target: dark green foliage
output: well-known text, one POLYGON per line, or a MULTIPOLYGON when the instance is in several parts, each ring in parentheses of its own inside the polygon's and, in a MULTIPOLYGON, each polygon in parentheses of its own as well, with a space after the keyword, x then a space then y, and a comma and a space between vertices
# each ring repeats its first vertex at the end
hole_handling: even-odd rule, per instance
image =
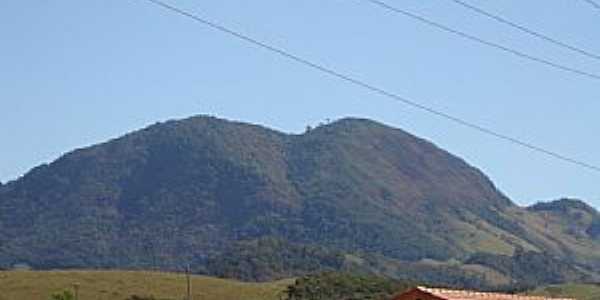
POLYGON ((207 264, 208 273, 214 275, 227 278, 236 278, 244 280, 259 281, 293 277, 309 273, 338 270, 342 268, 344 261, 344 255, 321 247, 296 244, 289 243, 282 239, 270 238, 262 238, 262 239, 238 242, 222 253, 210 259, 207 264))
POLYGON ((542 285, 570 282, 580 282, 590 280, 584 273, 569 263, 546 253, 540 253, 536 252, 519 250, 513 256, 497 255, 486 253, 478 253, 470 257, 466 262, 469 264, 477 264, 490 267, 514 279, 515 284, 525 287, 534 287, 542 285))
POLYGON ((573 199, 560 199, 560 200, 548 202, 540 202, 533 205, 527 208, 528 210, 540 212, 541 211, 548 211, 553 212, 568 213, 570 210, 575 209, 581 210, 593 213, 597 213, 595 209, 584 202, 579 200, 573 199))
POLYGON ((600 218, 599 218, 595 220, 594 220, 590 226, 586 231, 592 238, 600 240, 600 218))
POLYGON ((413 283, 404 282, 373 276, 347 274, 345 273, 322 273, 298 278, 294 284, 288 287, 287 293, 287 300, 368 300, 385 300, 390 299, 395 295, 403 292, 417 285, 413 283))
MULTIPOLYGON (((206 117, 195 117, 184 120, 160 123, 99 145, 73 151, 53 162, 36 167, 23 177, 0 187, 0 268, 9 268, 16 264, 25 263, 37 269, 68 268, 112 268, 178 270, 189 263, 198 272, 256 280, 340 268, 341 254, 364 253, 394 262, 392 270, 366 265, 354 266, 366 272, 380 272, 402 278, 408 275, 452 285, 473 285, 481 283, 477 276, 466 274, 456 266, 426 266, 401 262, 414 262, 425 258, 443 261, 464 257, 475 250, 452 230, 459 224, 468 229, 485 222, 495 234, 508 235, 529 243, 542 250, 549 248, 528 230, 525 223, 510 213, 520 209, 498 191, 486 176, 460 159, 425 141, 400 130, 364 119, 346 119, 318 127, 299 135, 286 134, 261 127, 206 117)), ((590 235, 596 235, 598 225, 589 226, 590 235)), ((571 255, 567 246, 559 245, 567 249, 554 254, 571 255)), ((504 242, 502 235, 495 242, 504 242)))
POLYGON ((595 209, 582 201, 573 199, 563 199, 555 201, 538 203, 529 207, 528 210, 539 214, 559 216, 568 223, 566 233, 581 238, 589 238, 597 240, 600 240, 600 213, 595 209))
POLYGON ((256 126, 196 116, 186 120, 161 123, 108 142, 69 153, 49 165, 40 165, 22 178, 5 185, 0 191, 0 239, 0 268, 26 262, 35 268, 159 268, 173 271, 192 261, 196 271, 203 271, 207 258, 219 254, 236 241, 272 236, 302 244, 313 244, 346 252, 375 252, 399 259, 414 260, 424 258, 446 259, 459 255, 462 250, 450 240, 438 236, 437 229, 445 227, 444 216, 438 215, 452 207, 480 208, 488 205, 502 207, 510 204, 479 171, 431 144, 399 130, 366 120, 347 119, 314 129, 303 135, 287 135, 256 126), (437 223, 423 223, 430 219, 441 220, 437 223))
POLYGON ((430 286, 456 288, 463 288, 482 290, 499 288, 497 286, 486 281, 481 273, 466 272, 459 264, 431 264, 420 262, 411 262, 391 260, 388 258, 377 255, 364 255, 363 258, 365 265, 360 268, 347 267, 354 272, 359 271, 368 272, 368 271, 388 277, 406 281, 416 281, 430 286))
POLYGON ((52 300, 75 300, 75 297, 73 293, 69 291, 64 291, 59 293, 55 293, 49 298, 52 300))
POLYGON ((466 272, 458 266, 433 266, 405 263, 405 268, 401 268, 396 274, 396 277, 406 280, 413 280, 426 283, 432 286, 465 289, 485 290, 497 288, 496 286, 487 282, 481 274, 475 274, 466 272))

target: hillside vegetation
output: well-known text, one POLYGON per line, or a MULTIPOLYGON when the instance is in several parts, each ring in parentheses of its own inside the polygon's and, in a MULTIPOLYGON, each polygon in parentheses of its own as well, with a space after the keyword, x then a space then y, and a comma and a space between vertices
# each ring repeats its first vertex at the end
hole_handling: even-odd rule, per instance
POLYGON ((388 300, 405 291, 416 286, 416 284, 408 281, 404 282, 381 277, 350 274, 344 273, 335 273, 327 272, 321 274, 306 276, 296 279, 294 283, 288 287, 285 293, 287 300, 315 300, 319 299, 338 300, 388 300))
POLYGON ((400 279, 413 278, 439 284, 470 287, 512 284, 525 278, 537 284, 596 280, 600 271, 600 217, 597 211, 580 201, 567 199, 522 209, 500 192, 482 172, 429 142, 398 129, 365 119, 344 119, 298 134, 288 134, 253 125, 200 116, 157 124, 104 143, 69 152, 52 163, 38 166, 19 179, 0 186, 0 269, 24 263, 36 269, 77 268, 157 269, 172 271, 190 263, 194 272, 250 280, 269 280, 330 270, 356 270, 400 279), (550 273, 534 266, 530 269, 518 269, 516 252, 529 254, 539 262, 561 265, 550 273))
MULTIPOLYGON (((133 295, 144 296, 153 296, 159 299, 183 299, 186 294, 186 281, 185 274, 119 271, 62 271, 30 272, 13 271, 9 272, 0 272, 0 300, 48 300, 51 294, 65 290, 73 290, 73 284, 78 283, 80 287, 80 299, 109 300, 124 300, 133 295)), ((194 299, 210 300, 237 299, 260 300, 280 300, 279 296, 294 281, 288 280, 266 283, 249 283, 198 276, 192 276, 192 283, 194 299)))
POLYGON ((343 253, 333 251, 320 247, 289 243, 283 240, 271 238, 265 238, 256 240, 238 242, 217 256, 210 258, 207 264, 207 273, 213 275, 226 278, 237 278, 249 281, 263 281, 275 278, 289 278, 312 273, 341 270, 346 260, 343 253))
POLYGON ((561 285, 556 285, 541 287, 530 293, 530 294, 535 295, 551 297, 566 297, 573 298, 579 300, 596 300, 600 299, 600 284, 563 284, 561 285))

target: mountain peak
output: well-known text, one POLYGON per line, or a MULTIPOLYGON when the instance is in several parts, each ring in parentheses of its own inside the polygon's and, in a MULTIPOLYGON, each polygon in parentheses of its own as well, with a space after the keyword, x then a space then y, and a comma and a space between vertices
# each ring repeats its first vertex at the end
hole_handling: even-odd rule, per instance
POLYGON ((590 213, 595 214, 599 213, 595 208, 583 201, 578 199, 568 198, 563 198, 557 200, 546 202, 539 202, 527 208, 528 210, 540 212, 543 211, 556 212, 560 212, 565 213, 572 209, 581 210, 590 213))
POLYGON ((360 129, 358 128, 367 129, 365 128, 384 130, 392 130, 405 132, 399 129, 367 118, 351 117, 345 117, 327 123, 323 123, 315 129, 338 130, 343 130, 360 129))
POLYGON ((165 270, 192 261, 202 266, 210 255, 221 253, 236 242, 270 237, 307 245, 317 245, 345 253, 368 252, 393 259, 413 261, 428 258, 443 261, 479 251, 510 253, 518 246, 542 250, 546 246, 528 232, 514 211, 520 209, 501 193, 484 174, 461 159, 425 140, 398 129, 370 120, 358 118, 344 118, 299 135, 287 134, 260 126, 205 116, 194 117, 158 123, 107 142, 68 153, 52 163, 35 169, 0 191, 0 268, 24 261, 37 268, 106 266, 123 268, 160 263, 165 270))

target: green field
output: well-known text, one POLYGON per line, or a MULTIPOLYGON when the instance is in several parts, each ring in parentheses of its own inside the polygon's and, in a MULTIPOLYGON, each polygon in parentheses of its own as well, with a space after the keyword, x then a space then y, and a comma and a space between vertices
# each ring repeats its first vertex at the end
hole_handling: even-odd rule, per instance
POLYGON ((554 297, 567 297, 574 298, 580 300, 600 300, 600 284, 564 284, 562 285, 555 285, 543 287, 536 290, 531 293, 535 295, 554 297))
MULTIPOLYGON (((48 300, 51 294, 65 290, 73 290, 74 283, 79 285, 79 300, 124 300, 132 295, 145 296, 153 296, 159 299, 170 299, 177 300, 184 299, 186 291, 186 279, 184 274, 133 271, 0 271, 0 300, 48 300)), ((287 286, 293 283, 293 279, 264 283, 250 283, 200 276, 192 276, 192 294, 194 300, 279 300, 287 286)), ((564 284, 542 287, 528 294, 555 297, 569 297, 581 300, 600 300, 600 284, 564 284)))
MULTIPOLYGON (((50 271, 46 272, 14 271, 0 272, 0 300, 47 300, 52 293, 72 288, 75 283, 80 285, 79 300, 123 300, 132 295, 153 296, 157 298, 174 299, 183 299, 186 292, 186 282, 184 274, 123 271, 50 271)), ((192 288, 193 299, 204 300, 242 299, 247 300, 278 300, 281 293, 292 280, 287 280, 270 283, 245 283, 200 276, 192 276, 192 288)))

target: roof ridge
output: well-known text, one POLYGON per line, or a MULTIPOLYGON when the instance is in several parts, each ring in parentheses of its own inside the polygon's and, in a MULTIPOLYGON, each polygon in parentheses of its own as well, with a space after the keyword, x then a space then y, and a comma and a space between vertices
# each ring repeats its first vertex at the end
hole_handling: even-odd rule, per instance
POLYGON ((483 298, 494 297, 500 297, 506 299, 508 298, 518 300, 577 300, 572 298, 554 298, 539 296, 532 296, 512 294, 503 293, 495 292, 488 292, 476 291, 464 290, 441 288, 435 288, 422 286, 418 286, 417 289, 423 292, 439 297, 445 294, 447 295, 458 294, 470 296, 479 296, 483 298))

